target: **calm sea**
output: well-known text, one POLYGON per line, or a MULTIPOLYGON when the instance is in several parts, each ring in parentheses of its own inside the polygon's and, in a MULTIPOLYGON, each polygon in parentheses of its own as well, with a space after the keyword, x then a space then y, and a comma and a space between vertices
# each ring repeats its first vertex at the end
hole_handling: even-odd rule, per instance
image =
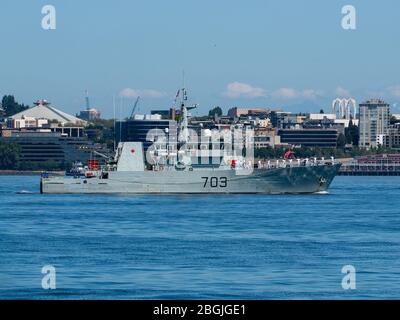
POLYGON ((313 299, 400 298, 400 177, 337 177, 327 195, 243 196, 145 196, 39 195, 39 177, 1 176, 0 181, 0 299, 13 298, 46 299, 247 299, 313 299), (51 265, 56 269, 56 289, 49 291, 42 289, 42 266, 51 265), (356 290, 344 290, 341 283, 344 276, 341 272, 343 265, 352 265, 356 270, 356 290))

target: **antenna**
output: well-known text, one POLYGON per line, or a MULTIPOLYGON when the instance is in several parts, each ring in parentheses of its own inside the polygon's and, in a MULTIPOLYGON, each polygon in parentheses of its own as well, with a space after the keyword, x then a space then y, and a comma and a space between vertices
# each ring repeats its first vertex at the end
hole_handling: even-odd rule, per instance
POLYGON ((138 96, 134 104, 131 114, 130 118, 132 119, 134 118, 134 114, 138 106, 139 100, 140 100, 140 96, 138 96))
POLYGON ((85 91, 85 96, 86 94, 85 98, 86 104, 86 110, 89 110, 90 109, 89 96, 87 88, 85 91))
POLYGON ((122 106, 123 100, 121 99, 124 99, 120 97, 119 110, 119 142, 121 142, 122 138, 122 106))
POLYGON ((116 110, 115 99, 115 95, 113 95, 113 106, 114 122, 114 152, 116 149, 116 110))

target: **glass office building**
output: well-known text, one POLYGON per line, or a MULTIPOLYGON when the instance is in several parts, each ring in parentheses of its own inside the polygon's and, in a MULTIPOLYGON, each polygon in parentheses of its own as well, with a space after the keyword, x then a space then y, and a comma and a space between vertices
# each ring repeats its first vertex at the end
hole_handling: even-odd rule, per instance
POLYGON ((298 146, 298 145, 310 147, 331 147, 333 148, 337 146, 338 133, 338 129, 282 129, 277 132, 280 137, 281 143, 285 143, 298 146))
POLYGON ((160 137, 164 135, 167 139, 170 137, 172 141, 176 142, 177 132, 177 122, 174 120, 169 120, 139 119, 141 120, 133 119, 122 121, 118 121, 116 124, 116 128, 115 133, 116 137, 116 142, 128 142, 130 141, 143 142, 144 149, 145 151, 160 137))

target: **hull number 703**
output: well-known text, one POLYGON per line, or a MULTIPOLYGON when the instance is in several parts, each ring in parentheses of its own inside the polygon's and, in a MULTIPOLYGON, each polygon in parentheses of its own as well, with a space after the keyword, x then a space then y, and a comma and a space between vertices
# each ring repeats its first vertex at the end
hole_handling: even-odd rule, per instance
POLYGON ((203 186, 204 188, 208 187, 215 188, 226 188, 228 184, 228 180, 227 177, 202 177, 204 183, 203 186))

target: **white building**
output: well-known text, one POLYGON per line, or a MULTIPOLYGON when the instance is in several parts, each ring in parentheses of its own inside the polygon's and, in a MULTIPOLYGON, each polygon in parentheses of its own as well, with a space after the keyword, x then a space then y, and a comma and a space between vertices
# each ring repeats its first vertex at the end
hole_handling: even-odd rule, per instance
POLYGON ((277 145, 281 144, 280 137, 280 136, 271 133, 269 134, 258 135, 254 136, 254 146, 256 149, 259 148, 271 147, 273 148, 277 145))
POLYGON ((134 120, 161 120, 162 118, 162 116, 158 114, 137 114, 135 115, 134 116, 134 120))
POLYGON ((382 138, 377 138, 381 135, 387 135, 390 122, 390 105, 386 103, 382 100, 377 99, 373 99, 359 105, 359 115, 360 141, 359 143, 360 147, 369 149, 377 147, 382 141, 383 144, 382 138))
MULTIPOLYGON (((314 113, 309 114, 310 120, 314 120, 318 121, 329 120, 333 121, 335 124, 339 124, 346 128, 348 128, 350 123, 350 118, 340 118, 338 119, 336 114, 315 113, 314 113)), ((351 120, 353 124, 354 125, 358 126, 359 122, 359 120, 357 119, 351 119, 351 120)))
POLYGON ((79 118, 87 121, 91 121, 100 119, 101 115, 101 114, 97 109, 93 108, 91 108, 81 111, 80 112, 79 118))
POLYGON ((396 148, 396 149, 400 148, 400 126, 398 125, 393 125, 395 126, 390 126, 386 134, 379 134, 377 137, 377 144, 382 147, 387 148, 396 148))
POLYGON ((48 120, 46 119, 40 119, 32 117, 22 116, 20 119, 16 118, 9 118, 7 121, 7 127, 10 128, 20 129, 21 128, 40 128, 48 124, 48 120))
POLYGON ((358 126, 359 124, 359 120, 357 119, 351 119, 353 120, 347 119, 338 119, 334 120, 335 125, 336 124, 340 124, 344 126, 346 128, 348 128, 350 123, 351 120, 352 122, 352 124, 358 126))
POLYGON ((326 119, 331 120, 336 120, 336 114, 317 113, 316 113, 310 113, 309 117, 311 121, 312 120, 318 120, 318 121, 326 119))
POLYGON ((33 107, 16 114, 10 117, 9 120, 13 119, 13 120, 36 119, 45 119, 49 121, 49 122, 56 121, 63 126, 68 123, 78 126, 83 126, 87 124, 87 122, 83 120, 52 107, 48 101, 44 100, 38 100, 33 107))

